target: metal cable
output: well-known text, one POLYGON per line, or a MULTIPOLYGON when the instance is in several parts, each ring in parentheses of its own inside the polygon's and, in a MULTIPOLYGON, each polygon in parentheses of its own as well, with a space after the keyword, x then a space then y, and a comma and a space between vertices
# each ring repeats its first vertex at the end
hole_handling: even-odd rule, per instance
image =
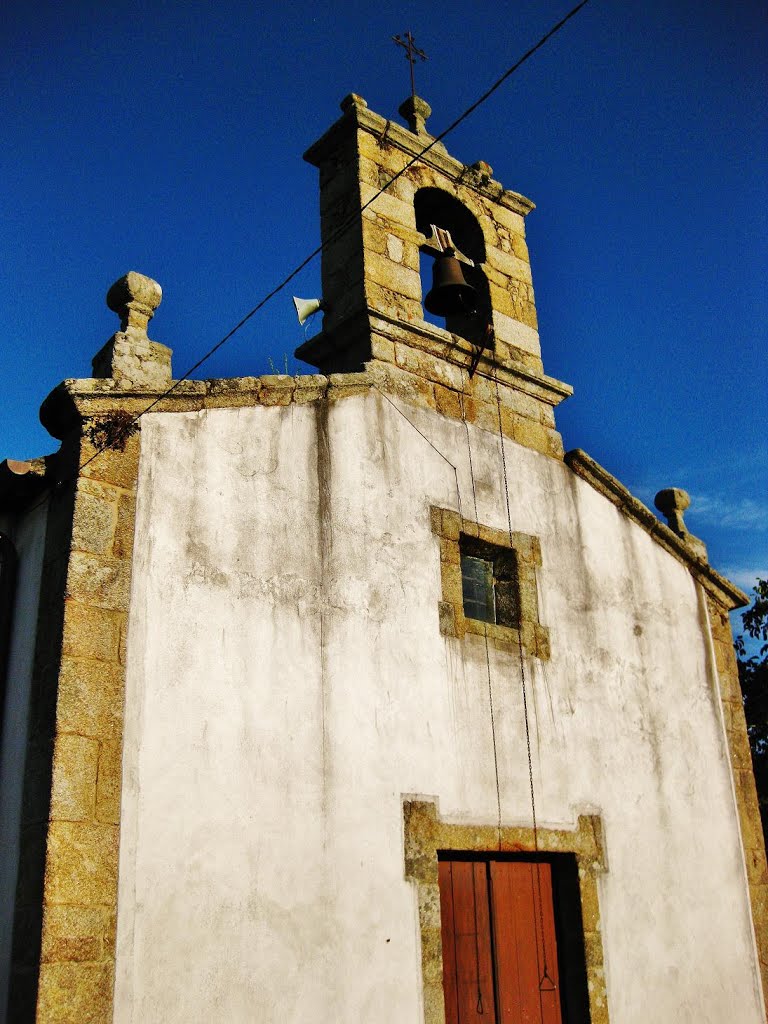
POLYGON ((452 469, 454 473, 456 486, 458 513, 463 520, 460 489, 457 466, 441 451, 436 446, 399 407, 396 403, 392 401, 388 395, 377 386, 373 385, 374 389, 384 398, 427 443, 452 469))
MULTIPOLYGON (((449 135, 496 92, 504 82, 521 67, 574 17, 586 4, 589 0, 581 0, 514 63, 473 103, 411 159, 365 203, 351 214, 318 246, 314 249, 246 314, 215 344, 161 394, 131 420, 130 425, 135 424, 143 416, 172 394, 175 390, 232 338, 250 319, 289 284, 301 271, 354 224, 359 216, 408 170, 435 146, 449 135)), ((106 444, 91 455, 79 468, 80 472, 113 444, 106 444)), ((60 485, 66 481, 56 481, 60 485)))
MULTIPOLYGON (((524 716, 524 722, 534 844, 535 854, 539 854, 538 828, 536 812, 534 779, 532 761, 532 753, 523 643, 522 602, 518 592, 517 609, 518 633, 518 648, 521 677, 521 686, 524 716)), ((504 490, 510 547, 514 548, 504 437, 502 423, 498 376, 494 372, 494 379, 498 419, 504 490)), ((552 982, 548 972, 547 952, 544 927, 540 861, 536 860, 536 872, 538 895, 539 922, 542 940, 544 971, 540 981, 540 988, 546 979, 552 982)))
MULTIPOLYGON (((502 848, 502 818, 500 794, 500 785, 496 731, 491 670, 490 663, 487 623, 483 622, 483 631, 485 650, 489 705, 497 807, 497 817, 498 849, 502 848)), ((465 413, 464 371, 462 367, 462 390, 459 394, 461 416, 465 431, 474 509, 475 523, 479 525, 475 480, 469 431, 465 413)))

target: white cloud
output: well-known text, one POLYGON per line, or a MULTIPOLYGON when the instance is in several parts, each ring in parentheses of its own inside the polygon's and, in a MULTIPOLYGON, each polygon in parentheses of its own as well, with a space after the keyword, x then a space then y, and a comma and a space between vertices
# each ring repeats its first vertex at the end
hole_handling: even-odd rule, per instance
POLYGON ((768 567, 760 568, 746 568, 726 567, 720 570, 723 576, 724 576, 743 590, 751 597, 751 593, 752 589, 755 585, 757 578, 768 579, 768 567))
POLYGON ((692 494, 688 515, 706 523, 712 523, 725 528, 763 531, 768 529, 768 504, 750 498, 734 499, 702 494, 692 494))
MULTIPOLYGON (((764 531, 768 529, 768 502, 762 501, 747 497, 741 499, 703 493, 690 493, 691 505, 685 514, 687 523, 689 518, 702 524, 711 524, 724 528, 739 530, 764 531)), ((651 509, 655 511, 654 499, 656 491, 643 483, 628 487, 631 493, 637 496, 651 509)))

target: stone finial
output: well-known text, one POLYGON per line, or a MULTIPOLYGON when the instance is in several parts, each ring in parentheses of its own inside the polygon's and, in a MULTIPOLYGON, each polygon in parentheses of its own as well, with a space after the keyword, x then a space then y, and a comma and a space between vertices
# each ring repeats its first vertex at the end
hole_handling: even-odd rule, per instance
POLYGON ((345 113, 351 108, 367 108, 368 105, 366 100, 362 97, 354 93, 350 93, 340 102, 340 109, 345 113))
POLYGON ((414 95, 407 98, 399 107, 398 111, 405 120, 411 132, 418 135, 427 134, 426 127, 426 122, 432 112, 430 105, 422 98, 414 95))
POLYGON ((106 302, 108 308, 117 313, 120 318, 122 331, 146 335, 149 320, 153 317, 155 311, 162 301, 162 289, 155 280, 134 271, 130 271, 114 283, 107 293, 106 302))
POLYGON ((692 503, 689 495, 685 490, 678 488, 667 488, 659 491, 656 495, 654 501, 656 508, 666 517, 668 526, 677 536, 681 538, 694 554, 706 561, 707 557, 707 551, 705 543, 689 532, 682 516, 692 503))
POLYGON ((479 160, 464 169, 463 178, 472 184, 479 187, 484 187, 488 186, 492 179, 493 169, 486 161, 479 160))
POLYGON ((657 493, 654 500, 655 506, 667 519, 669 527, 679 536, 684 537, 688 532, 684 522, 683 514, 690 505, 690 496, 685 490, 677 488, 666 488, 657 493))
POLYGON ((156 281, 132 270, 116 281, 107 292, 106 305, 120 317, 121 330, 115 333, 97 354, 92 361, 94 378, 114 378, 122 389, 163 389, 172 381, 171 362, 171 349, 148 338, 147 327, 162 299, 162 289, 156 281))

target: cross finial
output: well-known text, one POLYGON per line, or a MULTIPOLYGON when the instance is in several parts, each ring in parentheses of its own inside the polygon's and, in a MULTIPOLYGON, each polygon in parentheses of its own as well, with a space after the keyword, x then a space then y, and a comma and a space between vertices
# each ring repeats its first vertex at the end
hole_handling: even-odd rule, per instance
POLYGON ((426 54, 415 45, 415 40, 410 30, 407 30, 402 37, 398 34, 392 37, 394 42, 406 51, 406 57, 410 66, 411 96, 416 97, 415 87, 414 68, 416 57, 424 61, 428 59, 426 54))

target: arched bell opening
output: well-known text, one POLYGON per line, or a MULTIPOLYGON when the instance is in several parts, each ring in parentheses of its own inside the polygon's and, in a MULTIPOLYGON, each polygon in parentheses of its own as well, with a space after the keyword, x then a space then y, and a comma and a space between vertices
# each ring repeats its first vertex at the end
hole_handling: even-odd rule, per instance
POLYGON ((444 328, 477 345, 492 347, 490 326, 492 322, 490 292, 487 279, 482 269, 486 254, 483 232, 475 217, 459 200, 438 188, 426 187, 415 192, 414 203, 417 229, 429 240, 435 237, 433 228, 439 229, 438 234, 444 244, 446 238, 440 233, 447 232, 456 252, 446 249, 442 253, 434 245, 426 244, 422 247, 420 261, 423 302, 445 308, 433 313, 424 305, 424 319, 444 328), (439 302, 440 297, 445 297, 446 302, 439 302))

